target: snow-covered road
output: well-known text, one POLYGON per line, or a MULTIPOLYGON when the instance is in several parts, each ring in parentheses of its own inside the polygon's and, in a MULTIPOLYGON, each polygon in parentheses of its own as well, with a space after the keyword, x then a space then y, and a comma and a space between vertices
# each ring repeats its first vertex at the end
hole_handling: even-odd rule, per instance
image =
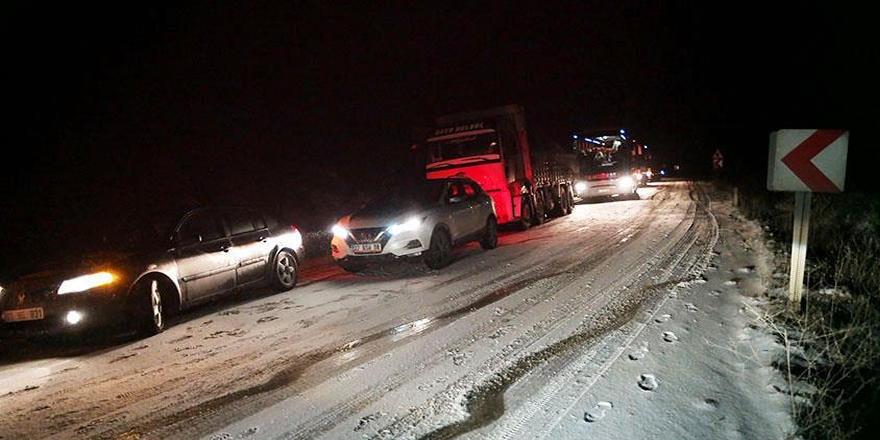
MULTIPOLYGON (((0 363, 0 439, 236 439, 387 438, 442 439, 456 436, 499 439, 538 438, 581 438, 597 428, 604 438, 629 438, 631 434, 657 435, 651 427, 638 428, 637 398, 664 393, 663 363, 650 357, 688 346, 689 356, 708 359, 700 365, 680 364, 694 375, 725 366, 710 361, 730 354, 716 354, 700 341, 688 314, 702 308, 716 311, 703 320, 717 327, 724 313, 738 314, 737 309, 689 300, 678 321, 674 309, 691 290, 725 280, 711 278, 724 275, 718 222, 704 186, 677 181, 641 189, 642 200, 577 205, 573 213, 524 232, 503 232, 496 250, 484 251, 474 244, 457 250, 455 263, 442 271, 430 271, 417 264, 403 263, 356 276, 344 273, 325 259, 309 260, 295 289, 278 295, 252 291, 181 316, 165 333, 145 340, 116 342, 84 350, 26 350, 0 363)), ((767 420, 728 420, 719 438, 737 438, 742 426, 767 420)), ((777 396, 751 402, 759 414, 786 408, 777 396)), ((724 401, 723 397, 702 396, 706 420, 691 420, 696 424, 716 423, 707 413, 724 401)), ((676 438, 700 438, 705 432, 684 428, 676 438)), ((685 381, 673 393, 678 396, 698 394, 685 381)), ((700 301, 725 301, 720 289, 700 301)), ((742 318, 729 323, 733 335, 745 325, 742 318)), ((749 377, 771 372, 741 367, 749 377)), ((657 396, 658 404, 687 400, 657 396)), ((752 388, 737 385, 741 393, 749 394, 752 388)), ((731 412, 753 418, 752 411, 731 412)), ((674 413, 677 408, 663 408, 660 413, 674 413)), ((711 328, 701 336, 711 339, 711 328)))

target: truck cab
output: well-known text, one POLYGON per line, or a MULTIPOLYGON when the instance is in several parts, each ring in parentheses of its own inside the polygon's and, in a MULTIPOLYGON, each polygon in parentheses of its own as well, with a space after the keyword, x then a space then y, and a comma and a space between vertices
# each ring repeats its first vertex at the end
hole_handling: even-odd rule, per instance
POLYGON ((514 104, 490 109, 452 114, 436 118, 435 127, 423 142, 426 158, 425 172, 428 179, 435 179, 463 175, 477 182, 492 199, 499 224, 515 223, 524 226, 541 223, 546 214, 555 213, 562 215, 570 212, 573 202, 572 191, 575 163, 574 156, 557 144, 548 141, 527 128, 523 107, 514 104))

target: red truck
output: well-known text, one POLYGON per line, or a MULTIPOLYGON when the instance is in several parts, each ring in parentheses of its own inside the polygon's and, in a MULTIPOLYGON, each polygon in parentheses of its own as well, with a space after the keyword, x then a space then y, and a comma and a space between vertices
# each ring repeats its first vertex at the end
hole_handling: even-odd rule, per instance
POLYGON ((571 212, 574 202, 573 188, 578 165, 575 152, 561 146, 539 132, 527 128, 523 106, 513 104, 489 109, 445 115, 436 118, 434 128, 422 144, 427 156, 426 169, 427 178, 434 179, 455 175, 463 175, 477 182, 493 199, 498 224, 513 224, 523 228, 543 223, 545 218, 566 215, 571 212))

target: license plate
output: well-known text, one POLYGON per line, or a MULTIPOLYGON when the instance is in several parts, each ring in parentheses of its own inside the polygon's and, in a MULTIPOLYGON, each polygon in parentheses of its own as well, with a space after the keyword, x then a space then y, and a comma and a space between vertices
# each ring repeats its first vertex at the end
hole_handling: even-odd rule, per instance
POLYGON ((44 319, 43 307, 37 307, 33 308, 3 311, 1 316, 3 321, 7 322, 30 321, 44 319))
POLYGON ((381 252, 382 248, 381 243, 364 243, 360 244, 352 244, 351 246, 353 253, 376 253, 381 252))

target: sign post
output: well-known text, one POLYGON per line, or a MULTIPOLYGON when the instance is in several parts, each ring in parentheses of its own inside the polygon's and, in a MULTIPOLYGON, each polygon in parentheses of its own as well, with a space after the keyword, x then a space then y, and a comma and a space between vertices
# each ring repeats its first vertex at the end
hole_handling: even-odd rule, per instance
POLYGON ((807 242, 810 216, 811 192, 799 191, 795 193, 795 200, 794 219, 790 270, 789 297, 789 302, 794 307, 800 305, 802 299, 807 248, 807 242))
POLYGON ((772 191, 795 191, 795 205, 790 272, 789 295, 790 306, 796 309, 800 307, 803 295, 808 232, 809 228, 811 196, 812 192, 840 193, 844 188, 848 142, 848 132, 844 130, 821 130, 781 130, 771 133, 767 188, 772 191))

